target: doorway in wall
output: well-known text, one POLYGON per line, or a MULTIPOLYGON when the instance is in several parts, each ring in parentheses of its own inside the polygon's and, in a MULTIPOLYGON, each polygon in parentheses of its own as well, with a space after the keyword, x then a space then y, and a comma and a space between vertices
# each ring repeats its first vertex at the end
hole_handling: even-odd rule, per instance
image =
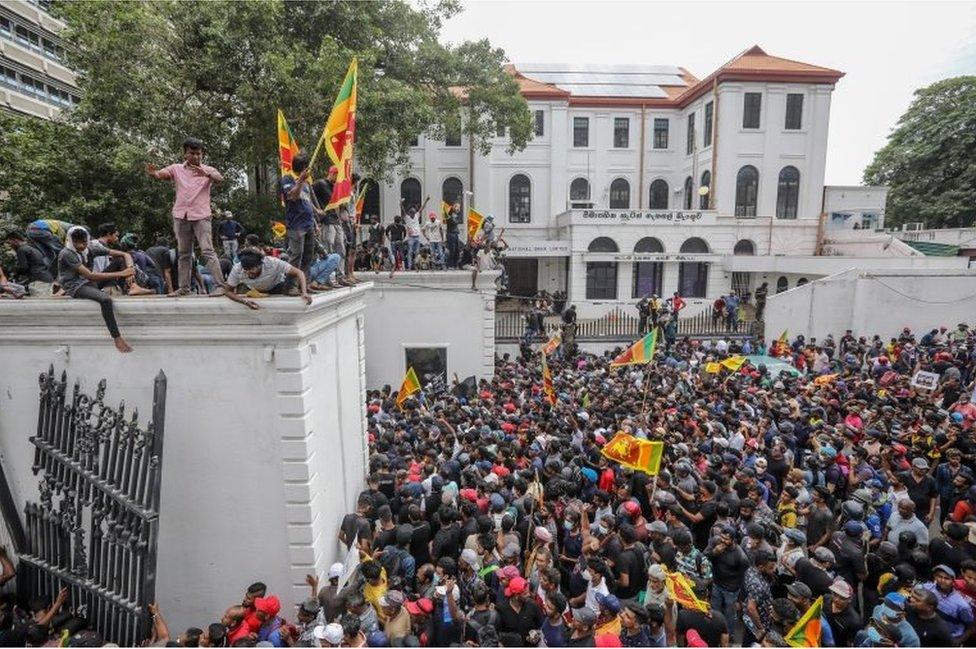
POLYGON ((538 290, 538 259, 515 259, 511 258, 503 260, 508 277, 508 291, 510 296, 517 296, 530 297, 535 296, 538 290))
POLYGON ((442 391, 447 387, 447 347, 406 347, 405 352, 406 369, 412 367, 416 373, 423 387, 432 383, 435 393, 442 391))

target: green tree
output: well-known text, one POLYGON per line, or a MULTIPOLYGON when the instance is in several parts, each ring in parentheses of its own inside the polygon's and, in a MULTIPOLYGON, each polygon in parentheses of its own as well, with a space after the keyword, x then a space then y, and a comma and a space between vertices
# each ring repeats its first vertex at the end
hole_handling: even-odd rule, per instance
POLYGON ((928 228, 973 226, 976 221, 976 75, 943 80, 916 91, 915 98, 889 137, 888 143, 878 152, 864 173, 864 183, 890 186, 885 222, 894 227, 906 222, 923 221, 928 228))
POLYGON ((252 230, 280 216, 273 194, 274 173, 267 179, 265 171, 277 168, 276 109, 283 108, 301 145, 313 149, 351 58, 359 57, 356 164, 362 175, 381 180, 406 163, 411 140, 426 132, 436 137, 459 125, 478 150, 487 152, 498 127, 508 129, 512 150, 523 148, 532 133, 531 115, 514 79, 503 70, 504 53, 484 41, 445 46, 437 40, 444 20, 459 10, 452 0, 414 7, 402 0, 383 2, 297 2, 273 0, 186 2, 178 1, 77 0, 56 2, 53 11, 64 20, 69 65, 78 72, 82 100, 63 125, 5 116, 0 133, 0 185, 10 193, 2 208, 26 220, 50 215, 90 225, 110 219, 147 236, 168 231, 170 188, 143 175, 145 163, 166 164, 181 159, 180 143, 189 134, 205 140, 208 160, 228 177, 213 196, 218 208, 231 208, 252 230))

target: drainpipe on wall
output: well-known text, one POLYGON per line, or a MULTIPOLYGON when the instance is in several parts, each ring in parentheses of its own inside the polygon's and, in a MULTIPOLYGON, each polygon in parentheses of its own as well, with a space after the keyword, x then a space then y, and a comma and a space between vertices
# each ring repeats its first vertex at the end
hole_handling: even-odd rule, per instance
POLYGON ((707 204, 709 209, 715 209, 715 189, 717 182, 717 172, 716 168, 717 156, 718 134, 719 97, 717 93, 717 75, 713 82, 713 105, 712 128, 712 155, 710 176, 711 175, 707 204))
POLYGON ((822 256, 824 232, 826 214, 825 210, 826 186, 824 186, 822 192, 822 197, 821 212, 819 216, 816 243, 814 253, 815 256, 822 256))
POLYGON ((475 192, 474 181, 474 144, 473 133, 469 133, 469 169, 468 190, 471 194, 473 201, 474 190, 475 192))
POLYGON ((646 127, 646 103, 641 103, 641 126, 640 145, 639 168, 639 181, 638 204, 638 209, 643 209, 644 182, 644 171, 645 159, 646 137, 645 133, 646 127))

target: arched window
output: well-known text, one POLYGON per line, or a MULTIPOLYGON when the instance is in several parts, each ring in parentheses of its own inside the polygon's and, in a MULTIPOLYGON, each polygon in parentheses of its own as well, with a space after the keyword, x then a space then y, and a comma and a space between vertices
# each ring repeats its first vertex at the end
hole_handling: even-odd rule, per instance
MULTIPOLYGON (((663 280, 663 261, 638 261, 633 263, 633 274, 632 297, 637 299, 652 295, 661 295, 663 280)), ((657 239, 653 237, 644 237, 637 242, 634 249, 634 253, 664 253, 663 244, 657 239)))
POLYGON ((703 193, 700 197, 699 209, 705 210, 709 209, 710 200, 710 195, 711 175, 710 171, 707 170, 702 173, 700 183, 700 187, 709 189, 709 192, 703 193))
POLYGON ((649 209, 654 209, 661 210, 668 209, 669 187, 666 181, 662 179, 657 179, 651 183, 650 187, 649 204, 649 209))
POLYGON ((802 277, 797 280, 796 286, 798 287, 803 286, 809 283, 809 282, 808 278, 802 277))
POLYGON ((691 210, 693 205, 694 183, 692 176, 688 176, 684 182, 684 210, 691 210))
POLYGON ((459 214, 464 215, 464 202, 463 185, 461 180, 455 177, 450 177, 445 179, 442 185, 442 201, 450 205, 460 204, 460 209, 459 214))
POLYGON ((733 255, 755 255, 755 245, 751 240, 743 239, 736 242, 733 251, 733 255))
POLYGON ((613 180, 610 186, 609 205, 609 209, 630 209, 630 186, 628 181, 623 178, 618 178, 613 180))
POLYGON ((755 167, 749 165, 745 165, 738 171, 736 182, 735 216, 740 217, 755 217, 757 211, 759 174, 755 167))
POLYGON ((584 202, 589 200, 590 196, 590 185, 587 179, 583 178, 575 178, 570 185, 570 202, 584 202))
POLYGON ((365 183, 365 194, 363 204, 363 211, 361 217, 365 222, 365 219, 380 218, 380 189, 378 183, 371 179, 365 179, 361 182, 365 183))
POLYGON ((531 184, 529 178, 523 174, 517 174, 511 178, 509 185, 509 221, 513 223, 529 223, 531 220, 531 184))
MULTIPOLYGON (((707 295, 707 286, 709 263, 704 261, 682 261, 679 265, 678 292, 682 297, 703 298, 707 295)), ((707 254, 709 250, 707 243, 699 237, 693 237, 686 240, 679 249, 681 254, 707 254)))
POLYGON ((788 279, 784 276, 780 276, 777 281, 776 290, 776 294, 784 292, 789 289, 788 279))
MULTIPOLYGON (((617 261, 601 261, 597 262, 586 262, 586 299, 599 300, 604 299, 613 300, 617 299, 617 261)), ((619 252, 619 248, 615 242, 608 237, 598 237, 591 242, 588 247, 588 252, 595 253, 610 253, 619 252)))
POLYGON ((406 178, 401 183, 401 191, 400 189, 401 198, 404 210, 414 207, 419 209, 422 203, 422 190, 420 181, 414 178, 406 178))
POLYGON ((776 217, 782 219, 797 219, 797 214, 800 173, 794 166, 786 166, 779 172, 777 194, 776 217))

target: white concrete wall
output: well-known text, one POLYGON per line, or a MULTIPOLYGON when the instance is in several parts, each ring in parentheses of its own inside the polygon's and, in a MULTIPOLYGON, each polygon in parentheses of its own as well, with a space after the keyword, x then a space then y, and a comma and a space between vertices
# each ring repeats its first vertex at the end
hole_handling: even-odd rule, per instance
POLYGON ((262 310, 253 312, 225 300, 200 298, 115 300, 121 329, 136 351, 124 356, 114 350, 95 305, 85 301, 38 299, 0 302, 0 452, 18 503, 37 497, 37 479, 30 471, 33 454, 28 438, 36 426, 38 375, 52 365, 92 393, 101 377, 108 380, 107 403, 115 405, 122 399, 148 417, 151 410, 153 379, 161 368, 168 377, 161 504, 157 596, 173 630, 219 618, 228 602, 238 601, 248 583, 260 579, 282 598, 284 612, 308 595, 303 577, 312 571, 321 574, 342 555, 336 537, 343 514, 353 509, 365 476, 363 307, 368 285, 318 296, 309 308, 294 297, 261 300, 262 310))
POLYGON ((471 374, 480 378, 492 376, 494 366, 495 286, 498 271, 478 273, 476 290, 472 290, 472 273, 467 271, 406 272, 397 273, 392 279, 386 274, 364 276, 374 281, 374 288, 366 297, 365 323, 366 359, 366 384, 371 390, 387 384, 398 390, 406 371, 405 349, 416 347, 444 347, 447 351, 447 374, 449 382, 455 373, 462 380, 471 374))
POLYGON ((873 229, 882 229, 884 225, 886 209, 886 204, 889 188, 882 186, 825 186, 824 191, 824 211, 827 215, 826 226, 828 230, 835 228, 845 229, 852 229, 856 224, 859 228, 862 223, 862 215, 866 213, 876 215, 877 219, 873 229), (852 216, 842 222, 835 222, 829 217, 833 212, 849 214, 852 216))
POLYGON ((878 334, 886 338, 897 335, 906 325, 920 335, 932 328, 942 326, 952 328, 959 322, 972 323, 976 309, 976 271, 958 270, 907 270, 883 271, 850 270, 777 295, 770 295, 765 316, 767 338, 774 338, 787 329, 792 338, 799 334, 821 338, 831 332, 836 338, 851 328, 856 336, 878 334))

